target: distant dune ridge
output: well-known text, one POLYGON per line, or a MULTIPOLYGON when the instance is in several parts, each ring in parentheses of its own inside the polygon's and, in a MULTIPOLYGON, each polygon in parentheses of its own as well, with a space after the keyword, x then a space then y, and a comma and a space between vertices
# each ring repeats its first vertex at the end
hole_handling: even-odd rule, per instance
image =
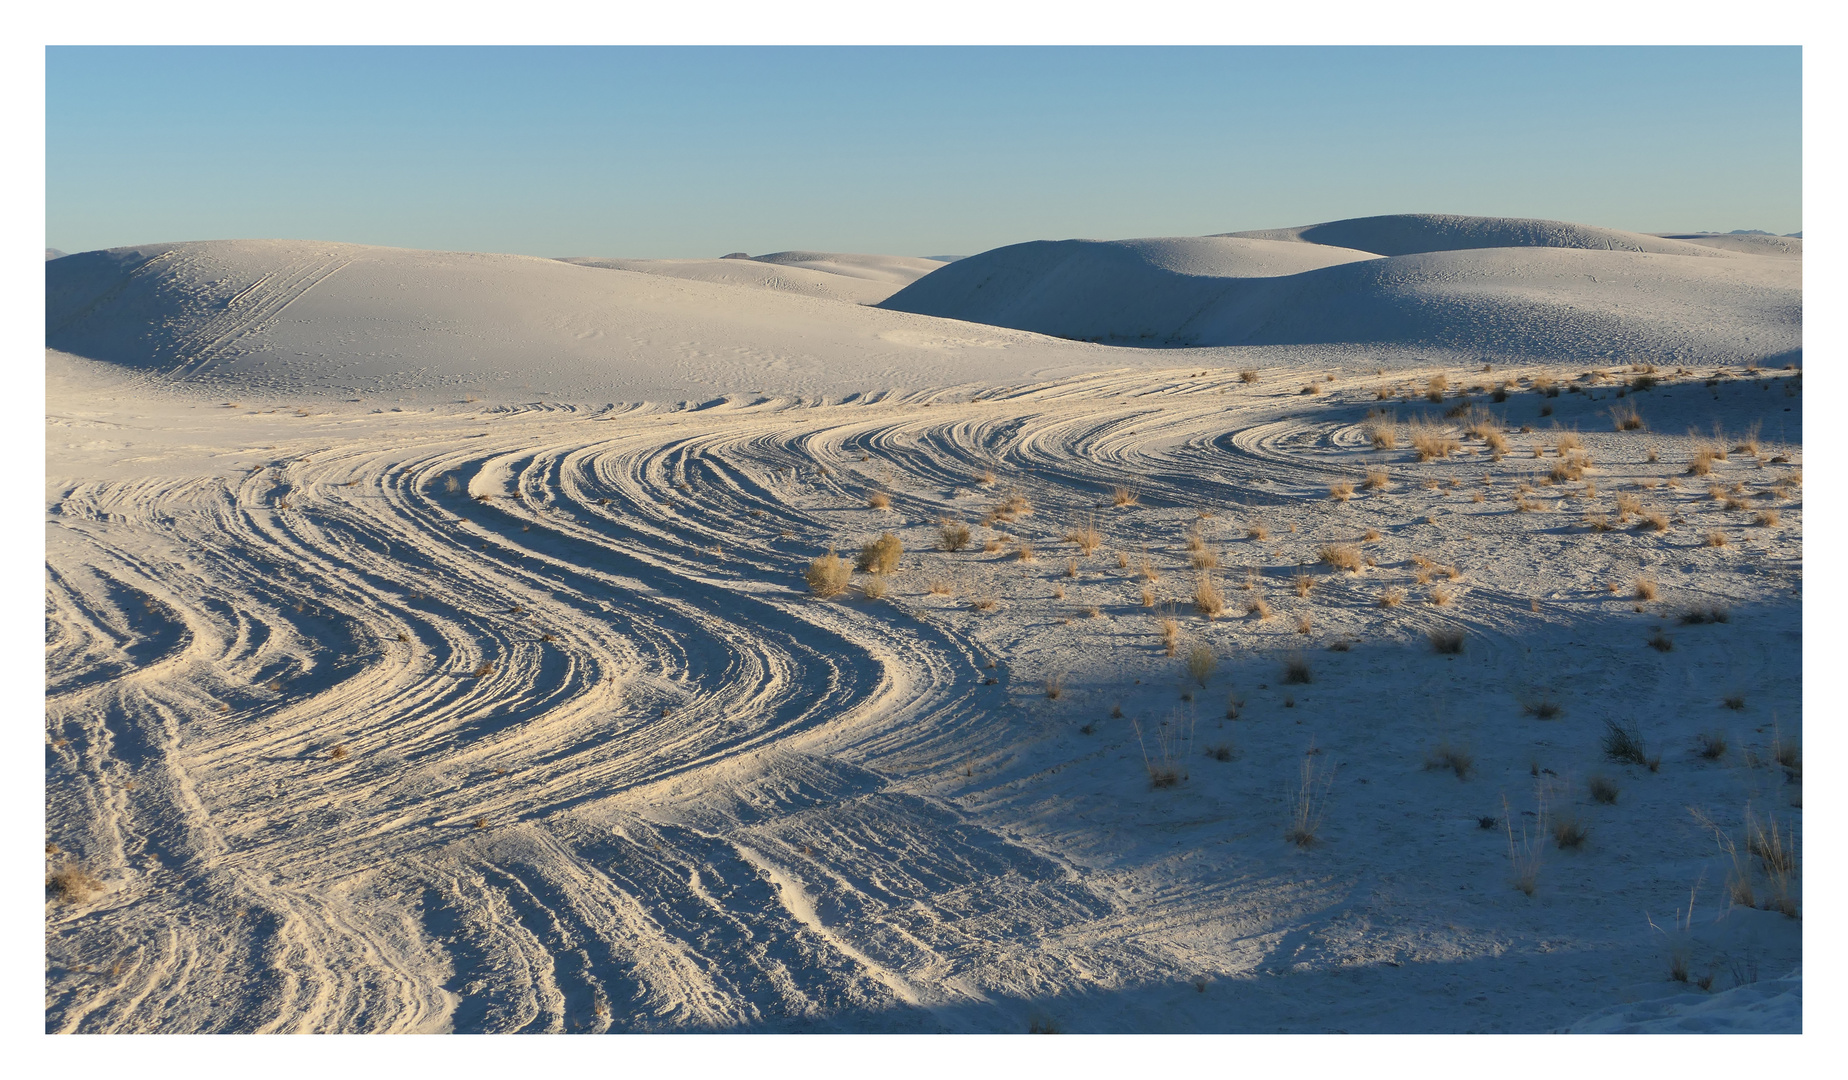
POLYGON ((1495 354, 1586 358, 1637 353, 1694 357, 1795 355, 1801 348, 1801 241, 1787 238, 1692 236, 1676 239, 1548 221, 1437 215, 1399 215, 1206 238, 1036 242, 1000 248, 949 265, 896 293, 881 306, 1110 344, 1191 345, 1268 345, 1357 343, 1482 349, 1495 354))
POLYGON ((1801 357, 1801 238, 1746 234, 1653 236, 1558 222, 1402 214, 1224 236, 1026 242, 955 260, 802 251, 695 260, 562 259, 410 250, 311 241, 243 240, 150 245, 68 255, 47 261, 46 342, 53 349, 194 383, 296 392, 348 393, 496 383, 550 393, 633 400, 743 392, 838 393, 1049 377, 1062 372, 1173 364, 1155 351, 1101 346, 1362 348, 1411 357, 1429 351, 1518 360, 1648 359, 1700 363, 1801 357))

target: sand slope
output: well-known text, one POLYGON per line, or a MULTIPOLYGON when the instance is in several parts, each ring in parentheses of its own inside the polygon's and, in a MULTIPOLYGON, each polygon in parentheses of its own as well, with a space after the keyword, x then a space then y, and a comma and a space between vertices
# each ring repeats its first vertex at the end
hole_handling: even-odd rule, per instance
MULTIPOLYGON (((1112 365, 1094 349, 1002 329, 974 327, 773 290, 645 273, 614 272, 539 258, 420 251, 301 241, 253 240, 158 245, 83 253, 47 263, 47 342, 56 349, 228 392, 364 393, 492 388, 533 397, 615 400, 704 398, 756 390, 836 394, 1032 377, 1037 373, 1112 365)), ((713 260, 740 274, 852 284, 868 279, 755 261, 713 260)))
POLYGON ((749 258, 729 257, 717 259, 625 259, 590 257, 572 257, 558 260, 577 265, 623 270, 691 280, 765 289, 858 304, 876 304, 904 286, 943 265, 930 260, 906 257, 791 251, 749 258))
POLYGON ((1387 347, 1474 349, 1493 356, 1598 358, 1631 355, 1708 362, 1739 356, 1783 359, 1801 349, 1801 263, 1788 257, 1761 258, 1703 245, 1560 223, 1423 216, 1372 219, 1216 238, 1036 243, 1008 246, 957 262, 891 296, 883 307, 1113 344, 1213 346, 1357 344, 1387 347))

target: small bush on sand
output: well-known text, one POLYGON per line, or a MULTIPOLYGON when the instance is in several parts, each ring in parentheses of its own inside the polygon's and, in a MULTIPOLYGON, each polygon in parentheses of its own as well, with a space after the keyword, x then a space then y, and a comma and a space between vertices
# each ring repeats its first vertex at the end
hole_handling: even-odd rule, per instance
POLYGON ((882 575, 875 574, 869 576, 867 580, 861 584, 861 591, 864 597, 870 600, 876 600, 884 598, 889 590, 889 583, 887 578, 882 575))
POLYGON ((1267 620, 1272 617, 1273 609, 1262 597, 1254 596, 1245 602, 1244 610, 1247 615, 1255 616, 1259 621, 1267 620))
POLYGON ((1631 431, 1644 430, 1645 426, 1640 414, 1633 404, 1627 403, 1623 405, 1614 407, 1610 410, 1615 430, 1622 431, 1631 431))
POLYGON ((1402 604, 1405 598, 1404 590, 1396 587, 1383 590, 1377 598, 1376 605, 1382 608, 1394 608, 1402 604))
POLYGON ((1611 779, 1603 774, 1593 774, 1589 780, 1588 789, 1593 801, 1606 805, 1611 805, 1616 803, 1620 790, 1617 784, 1611 779))
POLYGON ((810 562, 804 576, 810 592, 820 598, 831 598, 844 592, 851 580, 852 570, 847 560, 835 554, 832 547, 828 552, 810 562))
POLYGON ((51 872, 46 882, 49 893, 55 902, 66 904, 80 904, 104 888, 103 883, 74 861, 67 861, 51 872))
POLYGON ((1347 502, 1352 498, 1355 488, 1353 483, 1348 481, 1341 481, 1329 485, 1330 498, 1334 501, 1347 502))
POLYGON ((1174 656, 1178 647, 1180 628, 1178 621, 1170 616, 1163 616, 1157 620, 1157 629, 1164 647, 1165 655, 1174 656))
POLYGON ((1409 425, 1411 444, 1420 462, 1447 458, 1459 449, 1461 443, 1441 426, 1424 420, 1415 420, 1409 425))
POLYGON ((1192 721, 1183 721, 1179 714, 1172 714, 1169 719, 1160 722, 1151 730, 1145 730, 1139 720, 1132 716, 1132 724, 1137 736, 1152 788, 1173 787, 1187 778, 1183 762, 1192 754, 1194 734, 1192 721))
POLYGON ((1445 392, 1449 386, 1449 381, 1445 375, 1441 373, 1433 376, 1428 380, 1425 395, 1426 399, 1434 404, 1442 401, 1445 392))
POLYGON ((1359 549, 1348 545, 1325 545, 1318 550, 1318 560, 1336 569, 1357 572, 1363 567, 1363 558, 1359 549))
POLYGON ((1210 646, 1202 644, 1194 647, 1190 652, 1187 659, 1187 669, 1189 676, 1204 689, 1217 665, 1217 656, 1210 646))
POLYGON ((1257 369, 1246 368, 1240 371, 1239 375, 1241 383, 1250 384, 1258 382, 1259 378, 1259 373, 1257 369))
POLYGON ((1054 674, 1045 680, 1044 687, 1045 696, 1050 699, 1056 700, 1063 695, 1063 674, 1054 674))
POLYGON ((1247 528, 1247 538, 1262 542, 1268 540, 1271 534, 1267 526, 1261 523, 1254 523, 1247 528))
POLYGON ((1315 579, 1311 574, 1297 574, 1293 579, 1293 587, 1295 594, 1299 597, 1308 597, 1314 587, 1315 579))
POLYGON ((879 538, 864 545, 856 563, 856 569, 877 574, 890 574, 896 571, 903 551, 902 543, 896 535, 890 532, 883 532, 879 538))
POLYGON ((1454 746, 1447 742, 1443 742, 1427 754, 1424 767, 1426 771, 1432 771, 1448 769, 1454 773, 1459 780, 1466 780, 1473 767, 1473 755, 1466 750, 1454 746))
POLYGON ((1728 540, 1724 533, 1718 530, 1709 530, 1704 537, 1704 546, 1716 548, 1725 548, 1728 544, 1728 540))
POLYGON ((1652 601, 1657 598, 1659 589, 1658 583, 1652 578, 1644 576, 1636 579, 1633 586, 1633 595, 1637 600, 1652 601))
POLYGON ((1535 823, 1534 833, 1530 836, 1524 821, 1521 836, 1517 843, 1512 827, 1517 817, 1510 812, 1504 797, 1504 812, 1502 819, 1509 841, 1509 856, 1514 886, 1528 896, 1533 896, 1537 889, 1537 880, 1541 865, 1544 839, 1547 829, 1547 808, 1543 798, 1539 803, 1535 823))
POLYGON ((1081 525, 1075 526, 1065 534, 1064 539, 1069 542, 1077 545, 1084 556, 1090 556, 1102 544, 1102 536, 1091 523, 1087 522, 1081 525))
POLYGON ((1319 766, 1317 756, 1304 755, 1293 794, 1291 815, 1285 835, 1286 839, 1300 847, 1306 848, 1317 844, 1320 830, 1324 820, 1335 771, 1333 765, 1319 766))
POLYGON ((866 501, 868 508, 879 510, 889 509, 891 505, 891 497, 888 493, 881 491, 874 491, 868 494, 866 501))
POLYGON ((1702 734, 1696 737, 1696 754, 1704 760, 1717 761, 1724 757, 1728 748, 1728 740, 1724 733, 1715 731, 1702 734))
POLYGON ((1213 580, 1210 572, 1202 572, 1193 595, 1194 608, 1198 613, 1210 618, 1217 618, 1225 612, 1226 607, 1224 595, 1213 580))
POLYGON ((1118 486, 1112 489, 1111 504, 1117 507, 1125 507, 1138 505, 1139 499, 1139 489, 1132 486, 1118 486))
POLYGON ((1648 640, 1647 645, 1659 652, 1666 652, 1673 651, 1674 645, 1672 640, 1662 633, 1658 632, 1648 640))
POLYGON ((1574 811, 1569 808, 1562 811, 1554 821, 1552 829, 1556 845, 1561 849, 1576 849, 1583 846, 1589 835, 1590 825, 1574 811))
POLYGON ((1293 652, 1285 658, 1284 672, 1282 681, 1287 684, 1310 684, 1313 680, 1313 675, 1307 660, 1302 654, 1293 652))
POLYGON ((1438 629, 1430 632, 1428 636, 1431 645, 1434 651, 1440 654, 1458 654, 1462 653, 1465 638, 1464 631, 1460 629, 1438 629))
POLYGON ((1552 719, 1560 715, 1562 708, 1555 699, 1544 693, 1542 693, 1523 701, 1523 712, 1539 719, 1552 719))
POLYGON ((1629 764, 1646 765, 1650 759, 1636 723, 1623 724, 1614 719, 1607 719, 1605 732, 1601 740, 1601 748, 1605 756, 1612 761, 1629 764))
POLYGON ((971 541, 971 531, 968 525, 959 521, 947 519, 939 523, 939 548, 947 552, 957 552, 966 547, 971 541))
POLYGON ((1369 468, 1366 472, 1362 487, 1367 490, 1380 490, 1386 488, 1389 483, 1389 472, 1384 466, 1369 468))
POLYGON ((1382 412, 1370 417, 1362 427, 1373 449, 1395 449, 1397 444, 1396 421, 1391 412, 1382 412))

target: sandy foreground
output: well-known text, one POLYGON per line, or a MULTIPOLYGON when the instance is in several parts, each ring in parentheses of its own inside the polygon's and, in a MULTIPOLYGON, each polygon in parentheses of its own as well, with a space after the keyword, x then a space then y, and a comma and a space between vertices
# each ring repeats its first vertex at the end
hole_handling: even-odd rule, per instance
MULTIPOLYGON (((67 872, 47 892, 48 1031, 1319 1031, 1796 1030, 1801 1024, 1801 372, 1689 351, 1682 361, 1555 359, 1360 342, 1137 350, 859 305, 887 300, 859 286, 774 285, 554 263, 540 274, 665 313, 602 378, 590 353, 554 364, 563 392, 539 396, 461 365, 423 376, 376 346, 377 310, 335 304, 313 283, 233 328, 216 300, 187 313, 164 278, 130 318, 79 328, 93 357, 47 353, 47 869, 67 872), (687 341, 727 342, 754 318, 811 349, 786 381, 720 348, 699 394, 631 393, 688 385, 687 341), (832 546, 851 560, 888 532, 903 551, 829 600, 812 596, 803 572, 832 546), (716 314, 673 331, 674 304, 716 314)), ((261 248, 186 286, 263 299, 261 248)), ((540 317, 528 334, 608 329, 540 317)), ((1712 249, 1769 281, 1763 256, 1712 249)))

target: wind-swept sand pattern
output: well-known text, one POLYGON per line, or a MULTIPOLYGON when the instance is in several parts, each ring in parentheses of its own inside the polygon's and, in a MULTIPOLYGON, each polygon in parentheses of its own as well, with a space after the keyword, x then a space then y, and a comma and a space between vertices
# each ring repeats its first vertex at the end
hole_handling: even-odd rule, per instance
POLYGON ((1688 370, 1605 367, 1267 366, 1254 384, 1223 366, 1126 370, 952 392, 915 390, 828 404, 737 394, 700 407, 349 403, 261 396, 230 404, 52 355, 47 598, 48 837, 104 882, 98 896, 48 907, 47 1029, 58 1031, 1024 1030, 1038 1016, 1069 1030, 1536 1030, 1672 991, 1661 924, 1706 873, 1688 950, 1717 990, 1797 963, 1800 924, 1774 911, 1726 907, 1711 836, 1684 809, 1699 804, 1735 831, 1745 806, 1800 830, 1800 775, 1774 764, 1772 740, 1800 740, 1801 380, 1796 371, 1688 370), (847 554, 889 529, 906 547, 885 599, 812 600, 800 571, 831 543, 847 554), (1547 851, 1535 896, 1511 887, 1502 796, 1519 831, 1535 827, 1536 793, 1592 823, 1584 848, 1547 851), (1333 773, 1319 843, 1302 849, 1284 840, 1300 763, 1333 773), (1661 759, 1658 771, 1602 759, 1604 719, 1632 720, 1661 759), (1177 786, 1151 788, 1143 754, 1162 724, 1189 733, 1177 786), (1232 609, 1218 620, 1193 614, 1192 529, 1232 609), (1623 495, 1669 515, 1667 530, 1587 528, 1623 495), (1416 463, 1405 425, 1421 416, 1452 429, 1457 455, 1416 463), (1581 479, 1546 483, 1562 430, 1579 433, 1592 462, 1581 479), (1511 446, 1501 461, 1460 430, 1458 388, 1511 446), (1755 429, 1759 446, 1685 476, 1703 440, 1734 446, 1755 429), (1443 742, 1469 748, 1468 778, 1424 767, 1443 742), (1354 574, 1317 563, 1323 545, 1355 545, 1367 559, 1354 574), (1392 408, 1397 447, 1375 448, 1367 427, 1373 408, 1392 408), (968 550, 933 550, 944 517, 972 526, 968 550), (1586 800, 1587 776, 1601 771, 1622 785, 1614 806, 1586 800), (1180 655, 1165 656, 1154 620, 1170 610, 1182 626, 1180 655), (1196 643, 1219 658, 1202 687, 1181 666, 1196 643), (1727 731, 1728 757, 1699 759, 1695 734, 1727 731), (1104 537, 1089 557, 1062 538, 1084 522, 1104 537), (1649 428, 1616 431, 1608 410, 1632 403, 1649 428), (1463 630, 1462 654, 1434 654, 1428 633, 1463 630), (1314 681, 1283 683, 1283 658, 1300 650, 1314 681), (1418 397, 1440 371, 1454 383, 1438 405, 1418 397), (1691 609, 1726 611, 1724 624, 1678 622, 1691 609), (1658 600, 1633 598, 1637 576, 1657 581, 1658 600), (1032 513, 993 514, 1011 495, 1032 513))

